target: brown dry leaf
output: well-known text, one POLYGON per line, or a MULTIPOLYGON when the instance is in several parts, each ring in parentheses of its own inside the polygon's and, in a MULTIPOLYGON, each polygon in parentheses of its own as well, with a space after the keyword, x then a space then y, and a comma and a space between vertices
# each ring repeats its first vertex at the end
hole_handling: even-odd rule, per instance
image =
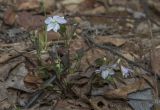
POLYGON ((70 82, 72 84, 79 85, 83 85, 87 83, 89 79, 87 78, 86 78, 80 74, 78 73, 73 73, 75 74, 71 74, 67 75, 66 81, 70 82))
POLYGON ((160 48, 160 46, 159 44, 156 48, 156 49, 160 48))
POLYGON ((94 65, 94 63, 96 59, 105 57, 106 54, 105 51, 103 51, 97 48, 93 48, 95 49, 91 49, 85 53, 81 60, 81 63, 80 70, 85 71, 89 66, 94 65))
POLYGON ((79 10, 79 9, 78 5, 74 4, 70 4, 72 5, 67 5, 65 6, 66 10, 71 12, 74 13, 78 12, 79 10))
POLYGON ((37 29, 35 28, 40 27, 44 25, 44 18, 45 20, 44 16, 38 15, 32 15, 31 13, 23 11, 24 12, 20 12, 17 14, 16 23, 17 24, 22 27, 26 29, 31 29, 29 30, 33 29, 37 29))
POLYGON ((24 82, 34 84, 39 84, 43 83, 43 81, 40 77, 33 75, 29 74, 24 78, 24 82))
POLYGON ((0 56, 0 64, 4 63, 18 54, 16 54, 14 50, 14 53, 13 51, 10 53, 1 53, 0 56))
POLYGON ((82 12, 85 14, 103 14, 107 11, 106 10, 104 6, 100 6, 93 9, 82 12))
POLYGON ((5 11, 4 16, 4 23, 6 23, 8 25, 13 25, 15 23, 16 17, 16 13, 11 9, 7 9, 9 10, 5 11))
POLYGON ((124 101, 116 101, 116 104, 113 100, 109 101, 111 100, 107 100, 103 97, 99 96, 97 97, 92 97, 91 99, 95 104, 96 105, 102 110, 132 110, 127 103, 124 103, 124 101))
POLYGON ((65 7, 65 9, 72 12, 73 13, 74 11, 74 13, 79 11, 79 4, 85 1, 83 0, 64 0, 60 3, 65 7))
POLYGON ((160 12, 160 6, 159 8, 160 4, 159 0, 148 0, 148 4, 151 8, 151 10, 152 8, 154 12, 155 11, 160 12))
POLYGON ((96 1, 97 0, 86 0, 80 4, 80 9, 83 10, 93 9, 95 7, 96 1))
POLYGON ((146 36, 149 32, 149 28, 148 23, 144 21, 144 22, 139 23, 136 29, 136 33, 145 34, 146 36))
POLYGON ((126 0, 120 0, 122 1, 116 0, 110 0, 107 2, 111 5, 126 5, 128 1, 126 0))
POLYGON ((54 9, 55 4, 55 0, 43 0, 44 2, 44 6, 47 12, 48 11, 54 9))
POLYGON ((84 50, 88 48, 87 44, 86 44, 84 39, 82 37, 78 37, 74 39, 73 39, 70 44, 70 48, 69 49, 71 57, 75 57, 74 56, 77 52, 78 50, 83 49, 84 50))
POLYGON ((155 49, 155 54, 153 53, 151 53, 151 64, 153 72, 155 72, 159 77, 160 75, 160 48, 156 48, 158 49, 155 49))
POLYGON ((110 43, 116 46, 121 46, 126 43, 126 40, 124 39, 111 37, 109 36, 99 36, 95 38, 95 42, 101 44, 105 44, 110 43))
POLYGON ((5 100, 1 102, 0 105, 0 110, 9 110, 11 106, 11 102, 10 104, 7 100, 5 100))
MULTIPOLYGON (((17 9, 20 10, 29 10, 38 9, 39 8, 40 10, 41 6, 41 2, 43 1, 39 0, 18 0, 17 3, 17 9)), ((55 4, 55 0, 43 0, 44 2, 44 6, 46 9, 47 10, 53 8, 54 4, 55 4)))
POLYGON ((2 101, 7 98, 7 89, 5 88, 5 84, 4 83, 0 83, 0 104, 1 106, 1 101, 2 101))
MULTIPOLYGON (((21 41, 23 42, 11 43, 10 44, 2 43, 1 42, 0 47, 4 49, 7 48, 6 52, 8 50, 14 50, 12 51, 17 50, 19 52, 24 51, 26 49, 31 47, 31 42, 25 42, 21 41)), ((11 51, 10 53, 12 53, 11 51)))
POLYGON ((81 85, 77 86, 76 85, 72 87, 72 89, 77 96, 80 97, 84 97, 90 93, 91 87, 91 83, 89 81, 86 85, 82 86, 81 85), (80 87, 79 88, 79 86, 80 86, 80 87))
POLYGON ((17 9, 20 10, 29 10, 39 8, 39 4, 38 0, 18 0, 17 3, 17 9))
POLYGON ((85 1, 86 0, 63 0, 62 3, 64 5, 77 4, 79 4, 85 1))
POLYGON ((59 33, 55 32, 51 32, 51 31, 47 33, 48 41, 57 41, 61 38, 60 37, 59 33))
POLYGON ((124 99, 128 97, 126 96, 130 93, 135 92, 139 90, 144 90, 142 89, 148 88, 148 84, 142 79, 140 80, 135 82, 135 83, 127 85, 127 86, 119 88, 114 90, 108 91, 107 90, 105 94, 104 92, 104 97, 114 99, 119 99, 123 98, 124 99))
POLYGON ((54 109, 55 110, 90 110, 90 109, 87 105, 82 102, 77 100, 72 100, 74 101, 70 100, 62 100, 58 101, 54 109))
POLYGON ((9 73, 11 70, 12 69, 18 64, 24 60, 18 60, 16 61, 8 62, 8 63, 0 65, 0 69, 1 67, 0 72, 0 81, 5 81, 7 78, 9 74, 9 73))
POLYGON ((126 58, 132 61, 135 61, 135 59, 138 59, 138 55, 134 54, 126 53, 121 54, 126 58))
POLYGON ((0 54, 0 64, 3 63, 4 63, 9 60, 15 57, 20 53, 17 52, 23 52, 23 51, 31 46, 30 43, 24 42, 19 42, 19 43, 5 44, 0 44, 0 47, 4 49, 6 48, 10 51, 8 53, 7 51, 0 54), (15 51, 16 50, 18 51, 15 51))
POLYGON ((6 80, 5 84, 6 88, 12 88, 27 92, 33 92, 35 91, 31 89, 26 87, 24 83, 24 79, 27 74, 28 74, 28 70, 26 68, 24 63, 19 64, 16 68, 14 68, 10 74, 9 78, 6 80))
POLYGON ((102 97, 100 96, 98 97, 93 97, 92 96, 91 101, 95 103, 96 107, 97 106, 102 110, 110 110, 108 106, 109 102, 102 97))

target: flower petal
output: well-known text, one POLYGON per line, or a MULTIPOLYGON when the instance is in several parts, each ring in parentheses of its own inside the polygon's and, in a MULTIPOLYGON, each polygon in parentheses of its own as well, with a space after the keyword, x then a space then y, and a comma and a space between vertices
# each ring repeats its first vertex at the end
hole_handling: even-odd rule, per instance
POLYGON ((105 70, 101 72, 101 75, 103 79, 106 79, 107 78, 109 74, 108 70, 105 70))
POLYGON ((67 22, 64 18, 64 17, 57 16, 53 16, 54 21, 55 20, 60 24, 66 24, 67 22))
POLYGON ((121 68, 122 74, 124 77, 128 77, 130 73, 131 70, 121 65, 121 68))
POLYGON ((48 17, 45 21, 45 24, 50 24, 52 21, 52 17, 48 17))
POLYGON ((47 25, 47 31, 49 31, 55 28, 55 24, 51 23, 47 25))
POLYGON ((60 28, 60 25, 56 23, 53 29, 56 33, 60 28))

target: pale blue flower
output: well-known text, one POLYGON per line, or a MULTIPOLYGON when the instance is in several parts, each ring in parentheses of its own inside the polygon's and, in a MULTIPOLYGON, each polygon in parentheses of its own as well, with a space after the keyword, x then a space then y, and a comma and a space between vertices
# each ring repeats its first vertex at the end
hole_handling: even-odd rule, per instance
POLYGON ((132 71, 132 70, 121 65, 121 70, 122 74, 124 77, 128 77, 132 71))
POLYGON ((105 79, 109 76, 111 76, 115 74, 115 72, 111 69, 107 68, 107 69, 102 71, 101 74, 101 76, 104 80, 105 79))
POLYGON ((101 75, 102 78, 105 79, 109 76, 113 76, 115 73, 115 71, 111 68, 105 65, 102 66, 97 70, 95 72, 101 75))
POLYGON ((68 22, 63 18, 65 17, 56 16, 52 16, 54 17, 49 17, 45 20, 45 24, 47 24, 47 31, 49 31, 53 29, 53 31, 57 32, 60 28, 61 23, 62 24, 66 24, 68 22))

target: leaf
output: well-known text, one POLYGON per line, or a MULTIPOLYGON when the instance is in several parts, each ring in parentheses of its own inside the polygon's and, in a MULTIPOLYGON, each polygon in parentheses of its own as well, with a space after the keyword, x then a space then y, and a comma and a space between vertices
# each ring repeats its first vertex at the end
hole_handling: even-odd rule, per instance
POLYGON ((11 9, 7 9, 9 10, 5 11, 4 16, 4 22, 9 25, 13 25, 15 23, 16 17, 16 13, 11 9))
POLYGON ((35 84, 40 84, 44 81, 39 77, 34 75, 28 74, 24 79, 24 80, 26 83, 35 84))
POLYGON ((4 63, 9 60, 15 57, 20 53, 17 52, 23 52, 21 51, 25 52, 23 51, 31 46, 28 42, 19 42, 19 43, 5 44, 0 44, 0 46, 1 48, 6 49, 6 48, 11 50, 9 51, 4 51, 4 52, 0 54, 0 64, 4 63))
POLYGON ((64 5, 75 4, 79 4, 83 2, 85 0, 63 0, 62 3, 64 5))
POLYGON ((151 53, 151 64, 153 72, 155 72, 159 77, 160 75, 160 48, 157 48, 155 51, 155 53, 151 53))
POLYGON ((84 71, 90 66, 95 64, 96 59, 97 59, 105 57, 106 54, 105 51, 103 51, 97 48, 93 48, 95 49, 91 49, 85 53, 81 60, 80 69, 80 70, 84 71))
POLYGON ((13 70, 12 71, 10 74, 10 75, 6 82, 6 88, 12 88, 27 92, 33 92, 33 90, 26 87, 24 83, 24 79, 27 74, 28 74, 28 70, 26 68, 24 63, 20 64, 13 70))
POLYGON ((125 39, 117 38, 106 36, 99 36, 95 38, 95 42, 101 44, 105 44, 109 43, 116 46, 121 46, 126 43, 126 40, 125 39))
POLYGON ((107 11, 106 10, 104 6, 100 6, 93 9, 82 12, 85 14, 94 14, 92 15, 97 14, 103 14, 107 11))
POLYGON ((43 6, 41 6, 42 2, 45 4, 43 4, 45 9, 48 10, 52 8, 53 8, 54 4, 55 4, 55 0, 19 0, 16 2, 17 8, 17 10, 30 10, 37 9, 41 10, 39 9, 43 6))
POLYGON ((142 89, 148 88, 148 87, 147 83, 143 80, 139 80, 139 81, 134 82, 136 83, 130 84, 128 85, 120 88, 109 91, 106 91, 106 93, 104 93, 104 97, 114 99, 122 99, 120 98, 126 99, 128 94, 134 92, 135 92, 139 90, 144 90, 142 89))
POLYGON ((84 50, 88 48, 87 44, 86 44, 84 39, 82 37, 78 37, 74 39, 70 42, 69 52, 70 50, 70 58, 73 59, 74 59, 75 56, 78 51, 82 49, 84 50))
POLYGON ((83 102, 79 100, 59 100, 61 101, 58 101, 54 109, 57 110, 90 110, 90 107, 86 104, 83 102), (76 101, 76 103, 74 102, 76 101))
POLYGON ((38 27, 40 27, 44 25, 44 16, 38 15, 33 15, 30 13, 26 11, 21 12, 17 13, 16 21, 16 25, 17 24, 20 26, 25 28, 26 29, 30 29, 30 30, 34 29, 38 27))
POLYGON ((153 102, 151 101, 155 100, 153 98, 152 90, 151 89, 147 89, 147 90, 140 91, 133 93, 129 94, 128 97, 130 100, 128 102, 132 107, 133 108, 136 110, 151 110, 152 105, 153 107, 153 102))
POLYGON ((5 81, 6 80, 8 76, 10 71, 18 64, 24 60, 19 60, 17 61, 12 61, 2 65, 0 65, 1 70, 0 68, 0 81, 5 81))

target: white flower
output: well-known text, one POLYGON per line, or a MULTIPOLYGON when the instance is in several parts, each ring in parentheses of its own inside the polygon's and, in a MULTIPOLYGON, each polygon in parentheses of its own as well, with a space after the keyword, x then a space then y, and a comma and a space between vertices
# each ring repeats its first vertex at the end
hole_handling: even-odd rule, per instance
POLYGON ((124 77, 128 77, 132 71, 132 70, 125 67, 121 65, 121 70, 122 74, 124 77))
POLYGON ((107 69, 102 71, 101 74, 101 76, 104 80, 105 79, 109 76, 111 76, 115 74, 115 72, 111 69, 107 68, 107 69))
POLYGON ((45 20, 45 24, 47 24, 47 31, 49 31, 53 29, 53 31, 57 32, 60 28, 60 24, 65 24, 68 22, 63 18, 65 17, 56 16, 52 16, 54 17, 49 17, 45 20))

